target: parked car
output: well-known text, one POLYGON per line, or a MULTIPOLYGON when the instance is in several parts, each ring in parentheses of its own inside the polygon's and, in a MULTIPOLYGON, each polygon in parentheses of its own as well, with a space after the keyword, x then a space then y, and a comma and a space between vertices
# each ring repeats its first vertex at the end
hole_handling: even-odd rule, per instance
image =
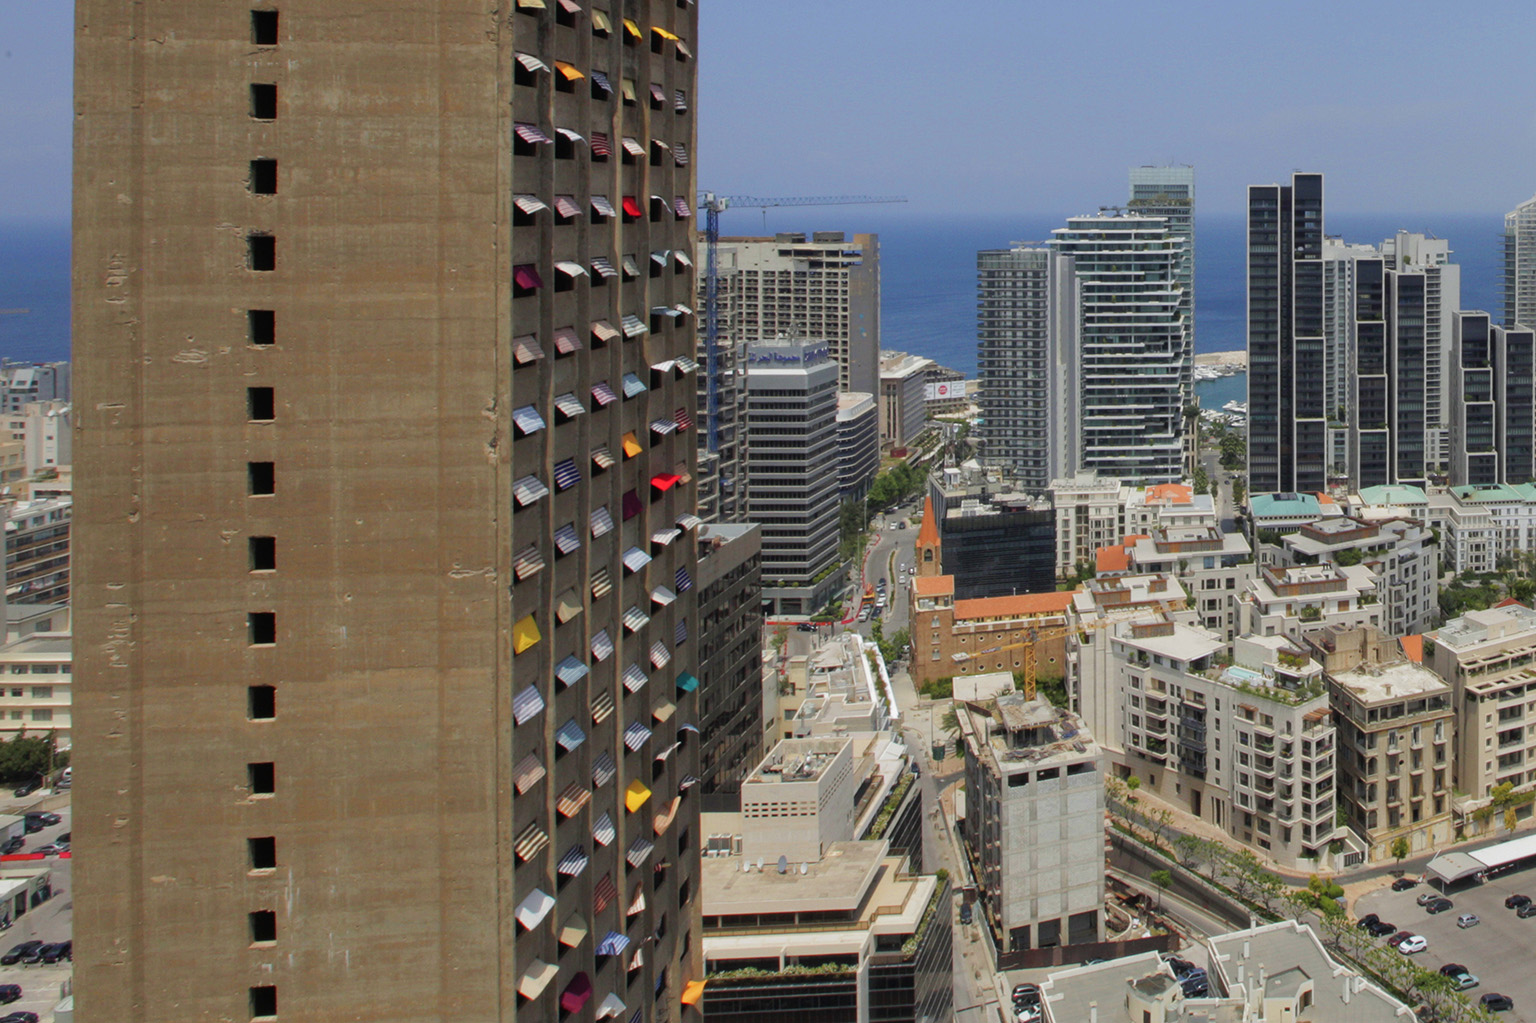
POLYGON ((1527 918, 1536 916, 1536 903, 1529 903, 1521 907, 1516 911, 1519 918, 1527 918))
POLYGON ((1394 881, 1391 886, 1391 891, 1398 892, 1409 890, 1417 885, 1417 880, 1407 877, 1403 877, 1394 881))
POLYGON ((1476 914, 1466 913, 1459 916, 1456 922, 1458 928, 1464 929, 1476 926, 1480 923, 1480 919, 1476 914))
POLYGON ((1379 920, 1365 929, 1374 937, 1385 937, 1395 933, 1398 929, 1395 924, 1379 920))
POLYGON ((36 778, 25 781, 14 790, 14 796, 18 798, 24 797, 37 791, 41 786, 41 779, 36 778))
POLYGON ((1176 978, 1181 980, 1190 974, 1200 969, 1196 964, 1188 960, 1170 955, 1165 959, 1176 978))
POLYGON ((1388 944, 1396 946, 1414 935, 1414 932, 1406 930, 1399 930, 1388 938, 1388 944))
POLYGON ((967 925, 972 922, 973 916, 971 905, 967 903, 962 905, 960 909, 959 918, 962 924, 967 925))
POLYGON ((39 1023, 39 1018, 38 1014, 28 1011, 14 1011, 0 1018, 0 1023, 39 1023))
POLYGON ((56 813, 48 812, 41 812, 39 815, 47 826, 57 825, 62 822, 62 817, 56 813))
POLYGON ((1507 897, 1504 901, 1505 908, 1512 909, 1518 909, 1532 903, 1531 897, 1521 894, 1515 894, 1507 897))
POLYGON ((38 942, 36 948, 25 954, 20 958, 20 963, 24 965, 34 965, 42 962, 42 956, 43 950, 47 947, 45 943, 38 942))
POLYGON ((34 850, 35 853, 45 856, 55 856, 68 851, 68 845, 61 846, 55 843, 48 843, 34 850))
POLYGON ((1450 910, 1454 908, 1454 904, 1451 900, 1444 898, 1440 898, 1433 901, 1426 906, 1427 913, 1436 914, 1450 910))
POLYGON ((0 986, 0 1004, 8 1004, 21 998, 23 993, 21 987, 15 984, 4 984, 0 986))
POLYGON ((1368 930, 1372 926, 1379 922, 1379 916, 1374 913, 1370 913, 1359 919, 1356 924, 1359 929, 1368 930))
POLYGON ((16 852, 22 848, 24 844, 24 840, 22 836, 13 836, 7 839, 3 845, 0 845, 0 855, 7 855, 16 852))
POLYGON ((1438 892, 1431 890, 1420 894, 1417 898, 1417 904, 1422 907, 1426 906, 1441 897, 1438 892))
POLYGON ((1482 1007, 1491 1011, 1508 1011, 1513 1009, 1513 1000, 1509 996, 1498 993, 1489 993, 1484 995, 1478 1000, 1482 1007))
POLYGON ((1409 937, 1400 942, 1397 946, 1399 952, 1406 955, 1409 955, 1424 951, 1427 947, 1427 941, 1422 935, 1410 935, 1409 937))
POLYGON ((1028 1004, 1038 1004, 1040 1000, 1040 989, 1038 985, 1031 983, 1020 983, 1013 988, 1012 995, 1012 1000, 1016 1008, 1028 1004))
POLYGON ((1440 968, 1438 972, 1444 976, 1453 978, 1458 974, 1467 972, 1467 968, 1463 965, 1458 963, 1447 963, 1440 968))
POLYGON ((41 948, 43 942, 34 940, 21 943, 13 947, 0 957, 0 965, 13 965, 19 963, 23 957, 41 948))
POLYGON ((64 832, 57 837, 55 841, 66 842, 71 842, 71 832, 64 832))
POLYGON ((39 961, 45 964, 53 964, 65 959, 72 942, 59 942, 44 945, 40 952, 39 961))
POLYGON ((1196 969, 1181 980, 1181 988, 1185 996, 1195 998, 1208 996, 1210 991, 1208 975, 1204 970, 1196 969))
POLYGON ((1450 978, 1458 991, 1465 991, 1480 985, 1480 978, 1467 971, 1463 970, 1450 978))

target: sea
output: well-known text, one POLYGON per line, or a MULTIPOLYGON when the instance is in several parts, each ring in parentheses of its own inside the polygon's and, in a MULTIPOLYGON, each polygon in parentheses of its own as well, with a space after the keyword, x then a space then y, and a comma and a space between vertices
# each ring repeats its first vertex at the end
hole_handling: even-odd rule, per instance
MULTIPOLYGON (((976 369, 975 308, 976 251, 1045 239, 1075 211, 1035 215, 981 214, 940 215, 903 204, 761 210, 736 208, 722 215, 723 234, 832 230, 879 234, 882 281, 882 347, 926 356, 973 377, 976 369)), ((69 223, 0 224, 0 356, 14 360, 43 361, 68 359, 70 347, 69 223)), ((1503 213, 1484 214, 1329 215, 1326 230, 1353 242, 1378 243, 1403 228, 1450 239, 1455 259, 1462 267, 1462 308, 1499 310, 1503 213)), ((1244 346, 1244 221, 1242 213, 1196 214, 1195 342, 1197 352, 1241 350, 1244 346)), ((1211 382, 1201 388, 1202 404, 1218 408, 1228 400, 1242 400, 1243 376, 1211 382)))

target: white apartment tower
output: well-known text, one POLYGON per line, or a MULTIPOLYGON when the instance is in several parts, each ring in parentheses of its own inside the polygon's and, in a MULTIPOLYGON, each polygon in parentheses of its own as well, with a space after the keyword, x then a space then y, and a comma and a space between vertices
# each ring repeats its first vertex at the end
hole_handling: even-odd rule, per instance
POLYGON ((1514 208, 1505 218, 1504 281, 1504 320, 1506 326, 1520 325, 1536 327, 1536 196, 1514 208))

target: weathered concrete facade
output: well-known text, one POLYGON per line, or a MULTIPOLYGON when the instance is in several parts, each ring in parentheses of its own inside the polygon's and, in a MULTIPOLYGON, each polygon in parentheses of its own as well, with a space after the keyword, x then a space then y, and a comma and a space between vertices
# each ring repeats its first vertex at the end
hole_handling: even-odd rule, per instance
POLYGON ((693 436, 647 431, 647 423, 693 405, 693 380, 653 366, 694 352, 692 317, 649 317, 652 308, 692 302, 691 267, 612 280, 556 267, 692 247, 688 212, 589 218, 592 197, 693 196, 687 160, 623 157, 624 136, 692 149, 697 9, 665 0, 628 0, 604 13, 457 0, 254 0, 250 5, 82 0, 77 5, 74 284, 77 420, 76 665, 77 1019, 85 1021, 248 1019, 549 1019, 585 976, 591 997, 566 1016, 585 1021, 612 990, 654 1019, 676 1018, 684 982, 697 974, 697 862, 684 779, 697 760, 696 739, 652 769, 695 703, 672 677, 697 669, 696 641, 677 629, 694 615, 694 544, 674 543, 633 571, 620 556, 692 509, 693 436), (651 389, 611 408, 597 404, 595 385, 635 372, 651 389), (593 952, 607 929, 646 937, 644 963, 593 952), (680 592, 634 632, 618 620, 658 585, 680 592), (521 196, 578 201, 580 216, 521 210, 521 196), (522 915, 536 889, 557 893, 555 912, 522 915), (638 434, 640 452, 603 467, 595 452, 623 453, 625 434, 638 434), (643 778, 653 801, 627 809, 625 784, 643 778), (635 749, 619 740, 634 721, 659 730, 635 749), (548 426, 525 434, 511 414, 529 405, 548 426), (629 316, 640 329, 604 340, 597 327, 629 316), (562 945, 560 926, 574 917, 593 938, 562 945), (572 876, 555 864, 580 846, 591 862, 572 876), (579 722, 588 740, 567 749, 563 722, 579 722), (638 664, 650 683, 631 691, 619 679, 638 664), (579 550, 556 545, 564 524, 575 523, 579 550), (587 529, 599 508, 612 509, 609 530, 587 529), (560 141, 521 142, 520 123, 560 141), (574 656, 584 669, 573 681, 555 668, 574 656), (613 80, 606 98, 592 82, 603 69, 613 80), (557 411, 574 394, 589 415, 557 411), (652 474, 683 477, 658 492, 652 474), (617 836, 595 840, 605 814, 617 836), (640 102, 616 93, 638 81, 640 102), (649 905, 626 916, 637 890, 649 905), (520 713, 530 691, 542 711, 520 713))

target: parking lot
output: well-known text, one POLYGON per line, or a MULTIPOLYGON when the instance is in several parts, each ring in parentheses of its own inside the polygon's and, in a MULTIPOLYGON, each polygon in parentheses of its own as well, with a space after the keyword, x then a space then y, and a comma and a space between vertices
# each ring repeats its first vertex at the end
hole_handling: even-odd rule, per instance
POLYGON ((1474 1000, 1486 993, 1498 992, 1512 997, 1515 1010, 1500 1014, 1502 1019, 1536 1022, 1536 973, 1530 969, 1530 949, 1536 946, 1536 917, 1522 919, 1503 905, 1506 896, 1523 893, 1536 899, 1536 869, 1503 875, 1485 883, 1449 893, 1455 908, 1432 916, 1415 903, 1418 896, 1429 889, 1424 884, 1403 892, 1384 890, 1360 897, 1355 907, 1356 918, 1369 914, 1426 938, 1429 946, 1415 957, 1423 968, 1435 970, 1449 961, 1461 964, 1480 979, 1480 985, 1464 993, 1474 1000), (1482 920, 1477 926, 1461 930, 1457 925, 1459 915, 1473 912, 1482 920))
MULTIPOLYGON (((6 860, 0 867, 15 869, 49 869, 52 895, 47 901, 30 908, 7 929, 0 932, 0 954, 25 941, 57 942, 72 938, 72 859, 51 856, 45 859, 6 860)), ((72 975, 72 963, 64 962, 53 965, 20 965, 0 966, 0 984, 18 984, 24 992, 20 1000, 0 1007, 0 1017, 9 1012, 23 1010, 36 1013, 44 1023, 52 1019, 52 1011, 61 999, 65 985, 72 975)), ((0 812, 21 814, 28 810, 51 810, 62 818, 60 823, 26 835, 20 855, 32 853, 71 831, 71 814, 67 797, 44 795, 40 798, 14 799, 0 797, 0 812)))

